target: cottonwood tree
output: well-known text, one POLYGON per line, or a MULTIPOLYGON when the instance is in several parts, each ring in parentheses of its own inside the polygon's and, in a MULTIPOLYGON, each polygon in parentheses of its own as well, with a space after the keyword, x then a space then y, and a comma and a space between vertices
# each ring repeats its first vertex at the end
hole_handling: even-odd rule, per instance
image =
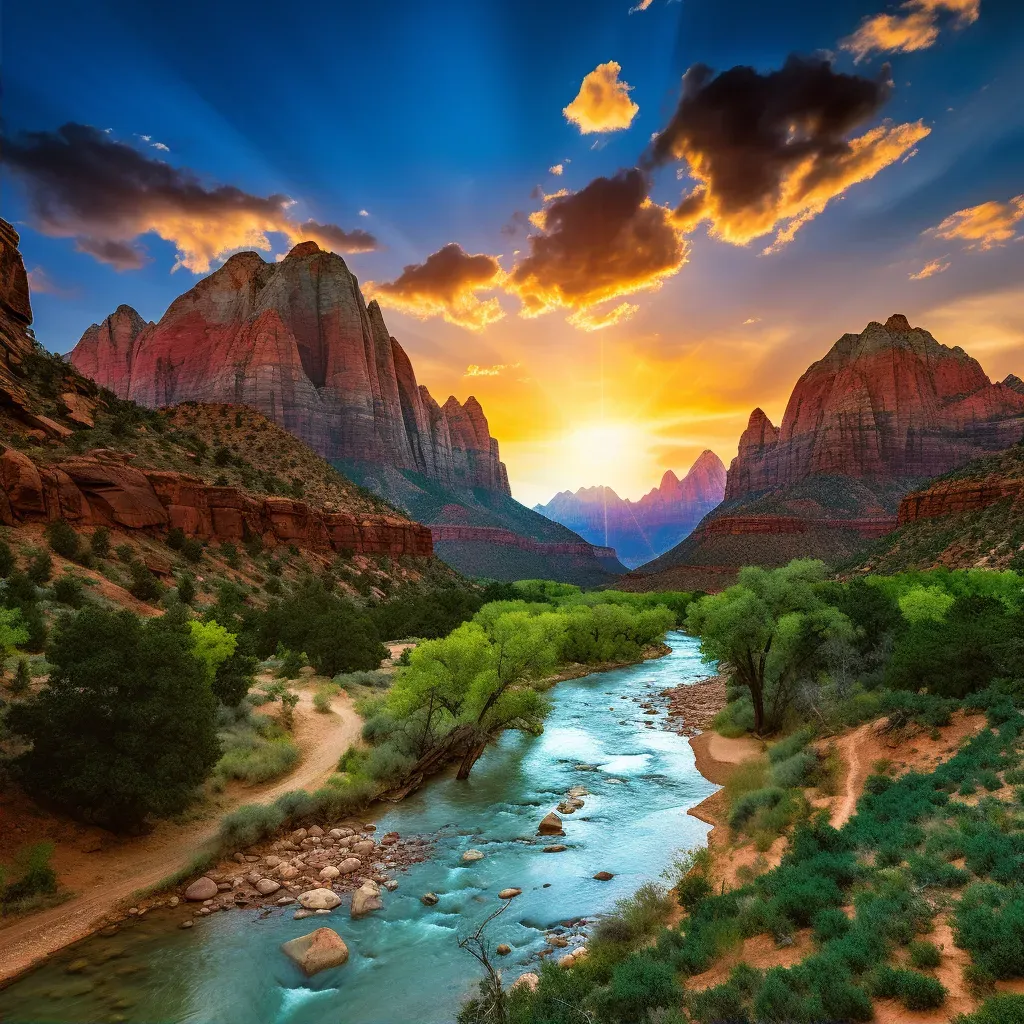
POLYGON ((852 642, 855 630, 847 617, 823 600, 817 588, 825 579, 825 564, 812 560, 796 560, 781 569, 745 568, 740 571, 737 584, 716 595, 708 596, 690 606, 687 616, 687 628, 700 637, 701 652, 730 672, 734 681, 749 690, 754 714, 754 729, 759 736, 778 729, 800 681, 812 677, 822 670, 828 641, 852 642))

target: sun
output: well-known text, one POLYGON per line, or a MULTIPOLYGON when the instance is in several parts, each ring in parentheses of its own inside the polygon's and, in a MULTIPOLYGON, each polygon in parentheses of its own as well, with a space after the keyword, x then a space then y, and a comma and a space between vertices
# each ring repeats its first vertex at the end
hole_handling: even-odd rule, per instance
POLYGON ((574 481, 574 487, 603 484, 619 491, 624 490, 628 492, 634 489, 638 468, 645 467, 647 438, 639 425, 620 421, 578 426, 565 435, 559 447, 558 460, 562 465, 565 479, 574 481))

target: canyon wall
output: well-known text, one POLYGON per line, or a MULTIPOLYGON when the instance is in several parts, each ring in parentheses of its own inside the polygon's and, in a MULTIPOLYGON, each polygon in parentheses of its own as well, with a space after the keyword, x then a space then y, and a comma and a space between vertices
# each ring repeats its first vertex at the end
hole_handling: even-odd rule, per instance
POLYGON ((226 402, 252 406, 294 434, 327 459, 381 464, 418 472, 448 488, 484 488, 510 494, 507 475, 481 406, 472 396, 463 405, 452 396, 441 407, 417 381, 409 357, 388 331, 376 301, 365 304, 356 279, 339 255, 322 251, 314 242, 302 242, 278 263, 266 263, 256 252, 240 252, 173 302, 158 323, 146 323, 132 307, 122 305, 102 323, 89 327, 70 355, 75 368, 121 397, 155 408, 185 402, 226 402))

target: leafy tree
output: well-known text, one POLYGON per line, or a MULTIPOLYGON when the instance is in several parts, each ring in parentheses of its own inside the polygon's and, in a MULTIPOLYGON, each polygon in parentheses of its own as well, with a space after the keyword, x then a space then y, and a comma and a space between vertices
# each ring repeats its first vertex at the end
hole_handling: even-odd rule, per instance
POLYGON ((205 666, 208 683, 212 684, 218 670, 223 663, 234 654, 237 646, 237 637, 214 620, 204 621, 192 620, 188 623, 193 643, 193 653, 205 666))
POLYGON ((162 592, 162 588, 158 580, 148 567, 141 560, 133 559, 128 567, 131 575, 129 590, 138 600, 148 603, 153 603, 159 599, 162 592))
POLYGON ((254 674, 258 663, 257 659, 239 646, 234 652, 218 666, 212 685, 213 693, 221 703, 227 707, 237 707, 245 697, 254 683, 254 674))
POLYGON ((85 597, 81 578, 70 572, 65 572, 53 582, 51 589, 54 601, 72 608, 79 608, 84 603, 85 597))
POLYGON ((196 583, 195 578, 191 573, 183 572, 177 577, 177 591, 179 600, 186 605, 190 605, 194 602, 196 595, 196 583))
POLYGON ((20 658, 17 663, 14 679, 12 680, 11 689, 15 694, 21 694, 27 692, 31 684, 31 673, 28 659, 24 658, 20 658))
POLYGON ((39 550, 30 559, 26 571, 27 576, 32 583, 41 586, 49 581, 52 577, 53 561, 49 551, 39 550))
POLYGON ((15 761, 24 786, 37 797, 60 806, 73 815, 121 829, 139 826, 149 814, 169 815, 182 809, 216 762, 220 754, 215 727, 216 701, 211 691, 206 665, 195 656, 192 633, 182 617, 171 613, 145 622, 130 612, 89 606, 59 620, 46 655, 53 667, 47 683, 35 696, 10 710, 9 726, 33 745, 15 761))
POLYGON ((912 624, 928 621, 933 622, 942 622, 956 598, 937 586, 918 586, 901 596, 898 601, 899 608, 905 619, 912 624))
POLYGON ((9 657, 21 646, 29 640, 29 632, 24 623, 21 610, 17 608, 0 608, 0 664, 9 657))
POLYGON ((827 641, 851 642, 854 634, 849 619, 822 599, 817 588, 824 578, 824 563, 810 560, 795 560, 785 567, 772 570, 749 566, 741 570, 737 584, 716 595, 705 597, 690 606, 687 616, 688 629, 699 636, 703 655, 726 666, 735 682, 749 690, 753 707, 755 732, 761 735, 779 728, 799 680, 814 679, 822 666, 822 645, 827 641))

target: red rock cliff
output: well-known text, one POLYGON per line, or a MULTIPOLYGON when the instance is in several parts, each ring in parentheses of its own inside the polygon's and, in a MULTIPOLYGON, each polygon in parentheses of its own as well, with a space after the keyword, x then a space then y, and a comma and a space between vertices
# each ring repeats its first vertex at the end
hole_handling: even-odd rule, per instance
POLYGON ((280 263, 266 263, 256 252, 240 252, 174 302, 157 324, 146 324, 132 308, 123 305, 102 324, 89 327, 70 356, 77 369, 120 396, 153 407, 188 401, 249 404, 293 433, 325 458, 378 463, 419 472, 450 487, 480 487, 509 494, 507 476, 481 407, 472 397, 463 406, 453 396, 441 408, 417 381, 407 354, 389 334, 376 301, 365 304, 356 280, 340 256, 320 250, 314 242, 303 242, 280 263))
POLYGON ((812 475, 830 475, 884 481, 939 475, 983 453, 1007 447, 1019 440, 1024 430, 1024 396, 1014 377, 993 385, 977 361, 959 347, 947 348, 921 328, 912 328, 905 317, 896 313, 884 324, 871 322, 860 335, 845 334, 823 358, 810 366, 794 387, 780 428, 775 428, 760 409, 755 410, 740 440, 738 453, 729 470, 725 500, 737 499, 754 492, 789 486, 812 475))

